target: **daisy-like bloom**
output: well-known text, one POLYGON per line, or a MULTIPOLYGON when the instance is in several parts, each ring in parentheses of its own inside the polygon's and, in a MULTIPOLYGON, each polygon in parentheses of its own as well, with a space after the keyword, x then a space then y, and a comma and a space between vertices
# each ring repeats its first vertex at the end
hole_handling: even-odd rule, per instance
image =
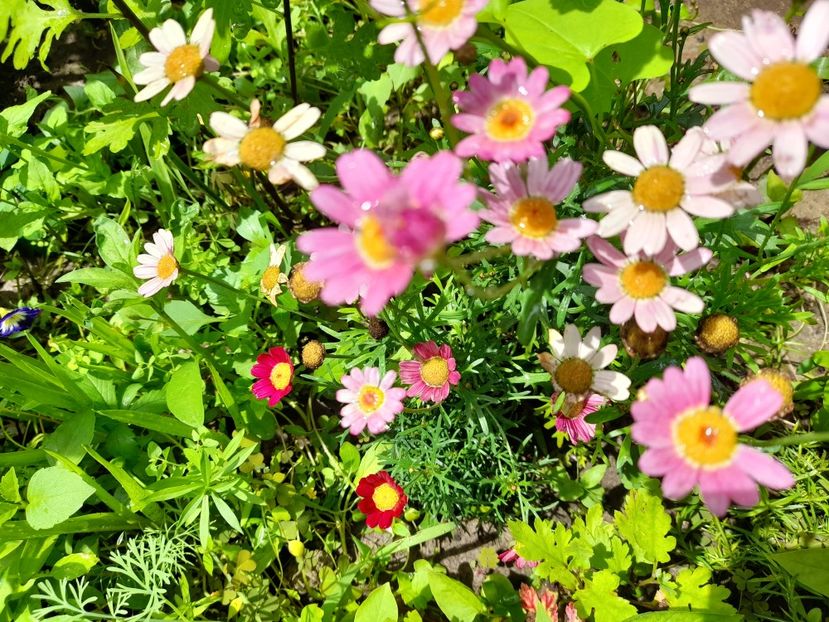
POLYGON ((362 498, 358 503, 358 510, 366 515, 366 524, 370 527, 378 527, 382 529, 389 529, 394 519, 401 516, 408 500, 403 490, 386 471, 381 471, 362 478, 358 484, 355 492, 362 498))
POLYGON ((791 377, 783 371, 770 368, 763 368, 759 372, 748 377, 740 384, 744 385, 758 379, 768 382, 773 389, 779 394, 782 400, 782 404, 774 416, 776 418, 781 418, 787 415, 793 411, 794 407, 793 399, 794 395, 794 389, 791 377))
POLYGON ((813 64, 824 52, 829 41, 829 0, 816 0, 804 17, 796 41, 783 19, 770 11, 755 10, 743 19, 743 32, 723 32, 711 38, 709 49, 713 57, 727 70, 746 82, 711 82, 690 88, 689 98, 696 103, 725 106, 706 122, 704 128, 711 138, 718 140, 729 139, 733 141, 728 156, 730 161, 742 168, 772 144, 774 165, 781 177, 791 179, 802 171, 806 163, 808 140, 824 148, 829 148, 829 96, 823 93, 823 83, 813 64))
POLYGON ((327 151, 321 144, 307 140, 294 140, 313 126, 320 117, 320 110, 306 103, 301 104, 291 109, 271 126, 264 125, 259 116, 259 103, 255 99, 251 106, 251 116, 248 124, 224 112, 213 112, 210 117, 210 126, 219 135, 205 143, 203 148, 213 162, 228 166, 243 165, 251 169, 268 173, 268 178, 273 184, 280 185, 292 180, 306 190, 312 190, 318 186, 317 177, 302 163, 322 158, 327 151))
POLYGON ((471 135, 460 141, 454 150, 462 157, 476 157, 499 162, 521 162, 531 157, 545 158, 543 143, 554 135, 558 127, 570 121, 570 113, 560 106, 570 97, 570 89, 562 85, 547 91, 548 71, 543 67, 537 67, 529 74, 524 59, 517 57, 507 63, 500 59, 492 60, 488 70, 488 79, 478 74, 472 75, 469 80, 470 91, 456 91, 452 97, 462 113, 452 117, 452 124, 471 135))
POLYGON ((149 36, 151 42, 157 51, 144 53, 138 59, 145 69, 135 74, 133 79, 136 84, 147 85, 135 95, 135 102, 148 100, 172 84, 172 87, 161 103, 163 107, 173 99, 180 101, 192 91, 196 81, 205 71, 210 72, 220 69, 218 61, 209 54, 215 27, 212 9, 207 9, 199 18, 191 34, 189 44, 181 26, 174 20, 170 19, 150 31, 149 36))
POLYGON ((318 298, 322 289, 322 283, 307 280, 304 273, 307 262, 301 262, 294 265, 291 270, 288 282, 288 287, 295 299, 305 304, 312 302, 318 298))
MULTIPOLYGON (((589 441, 595 437, 596 425, 585 421, 585 417, 597 411, 606 404, 606 399, 600 395, 592 394, 585 396, 575 396, 568 394, 559 410, 553 413, 556 415, 555 425, 556 429, 566 434, 572 443, 576 444, 589 441)), ((557 395, 553 395, 551 401, 554 405, 557 400, 557 395)))
POLYGON ((604 304, 612 304, 609 320, 615 324, 623 324, 632 317, 644 332, 653 332, 657 326, 669 332, 676 328, 674 309, 682 312, 698 314, 705 308, 702 299, 686 290, 670 285, 670 277, 682 275, 695 270, 709 261, 713 254, 709 249, 699 247, 687 253, 676 254, 677 248, 669 242, 660 253, 652 257, 641 253, 627 257, 606 241, 595 236, 588 239, 587 244, 593 254, 601 263, 592 263, 584 265, 582 277, 586 282, 598 288, 595 299, 604 304))
POLYGON ((381 378, 379 369, 375 367, 367 367, 363 369, 354 368, 340 379, 344 387, 336 392, 336 400, 346 405, 341 408, 341 426, 348 429, 352 435, 358 435, 367 427, 370 434, 377 434, 387 431, 391 422, 404 408, 402 401, 405 396, 405 389, 393 387, 397 374, 393 371, 389 371, 381 378))
POLYGON ((603 159, 610 168, 618 172, 636 178, 632 190, 616 190, 592 197, 583 203, 584 211, 608 213, 598 224, 598 235, 608 238, 626 231, 623 250, 630 255, 642 250, 649 254, 656 254, 664 248, 670 237, 682 250, 691 250, 699 245, 699 235, 691 216, 719 219, 732 215, 735 207, 715 195, 727 185, 727 180, 717 180, 713 175, 725 161, 724 156, 709 156, 699 159, 703 137, 697 132, 689 132, 670 152, 662 132, 656 126, 641 126, 634 131, 634 148, 638 158, 613 150, 604 151, 603 159))
POLYGON ((30 328, 42 310, 29 307, 20 307, 9 312, 0 317, 0 337, 5 338, 30 328))
MULTIPOLYGON (((709 162, 721 162, 720 166, 712 175, 713 183, 718 189, 715 196, 732 205, 737 209, 755 206, 763 202, 763 196, 752 183, 742 180, 743 170, 726 159, 720 157, 709 162)), ((698 133, 703 139, 699 160, 709 156, 718 156, 727 155, 733 141, 727 140, 715 141, 709 137, 701 127, 689 128, 688 133, 698 133)))
POLYGON ((136 277, 148 281, 139 287, 138 293, 145 297, 151 297, 163 288, 167 287, 177 278, 179 271, 179 265, 174 254, 174 239, 171 231, 160 229, 153 234, 153 242, 144 243, 146 254, 139 254, 137 258, 139 265, 133 268, 133 273, 136 277))
POLYGON ((508 164, 492 164, 489 169, 490 177, 496 192, 485 197, 490 208, 479 213, 483 219, 496 226, 486 234, 486 241, 495 244, 511 243, 513 253, 517 255, 531 255, 544 261, 559 254, 579 250, 582 239, 596 232, 597 222, 583 218, 571 218, 559 220, 555 205, 565 199, 574 188, 582 169, 581 164, 569 159, 559 160, 550 170, 545 159, 531 159, 526 166, 526 180, 523 172, 524 168, 508 164))
POLYGON ((294 366, 286 350, 282 347, 274 347, 257 357, 257 361, 251 369, 251 373, 258 380, 252 385, 251 390, 257 399, 267 399, 270 407, 274 406, 293 390, 292 381, 294 373, 294 366))
POLYGON ((365 315, 374 316, 381 311, 390 298, 404 291, 418 266, 430 270, 432 257, 448 243, 461 239, 477 227, 479 218, 469 207, 477 194, 475 187, 460 181, 463 164, 460 159, 448 151, 413 159, 399 176, 392 175, 378 156, 368 150, 357 150, 341 156, 337 161, 337 172, 345 191, 325 184, 311 193, 311 200, 318 210, 340 226, 314 230, 300 235, 296 246, 311 256, 304 272, 307 279, 323 282, 321 300, 330 305, 352 303, 361 296, 361 309, 365 315))
POLYGON ((283 292, 282 285, 288 284, 288 277, 281 269, 281 264, 286 251, 286 244, 281 244, 277 247, 271 243, 270 250, 269 266, 265 269, 260 281, 260 292, 274 305, 276 305, 276 297, 283 292))
POLYGON ((585 336, 583 341, 577 326, 568 324, 563 335, 554 329, 549 329, 549 337, 552 353, 540 353, 538 357, 541 365, 551 376, 556 389, 576 397, 581 396, 586 397, 591 393, 598 393, 616 401, 622 401, 628 398, 631 381, 624 374, 604 369, 616 358, 618 347, 612 344, 600 347, 601 330, 594 326, 585 336))
POLYGON ((696 344, 704 351, 710 354, 717 355, 721 354, 738 343, 740 335, 739 325, 734 317, 719 312, 702 318, 699 322, 695 337, 696 344))
POLYGON ((765 380, 755 380, 743 386, 731 397, 723 408, 711 404, 711 377, 705 361, 698 356, 686 361, 685 370, 669 366, 662 379, 652 378, 640 393, 643 397, 631 406, 633 439, 648 448, 639 459, 639 468, 646 474, 662 478, 662 491, 666 497, 676 500, 683 498, 698 484, 702 499, 714 515, 723 516, 731 503, 748 507, 756 505, 759 500, 758 483, 776 491, 794 486, 794 478, 783 465, 761 451, 738 442, 738 434, 755 428, 773 417, 783 403, 782 396, 765 380))
POLYGON ((620 335, 625 349, 630 356, 635 356, 646 360, 656 358, 664 352, 667 346, 670 334, 658 325, 653 331, 647 332, 642 330, 632 317, 621 326, 620 335))
POLYGON ((402 381, 410 386, 406 393, 407 397, 417 397, 426 402, 440 403, 448 396, 451 386, 458 385, 461 375, 456 369, 456 362, 453 357, 451 347, 445 344, 438 346, 433 340, 413 346, 413 352, 415 360, 400 362, 400 376, 402 381))
POLYGON ((423 62, 424 56, 414 28, 419 32, 431 63, 437 65, 450 49, 456 50, 462 47, 477 30, 476 14, 487 4, 487 0, 406 0, 405 4, 400 0, 370 0, 371 6, 380 13, 387 16, 403 19, 407 18, 407 12, 413 14, 414 24, 408 21, 390 24, 382 29, 378 36, 379 43, 386 44, 401 41, 395 53, 395 61, 408 66, 416 66, 423 62))
POLYGON ((500 561, 505 564, 513 564, 518 569, 533 568, 539 565, 539 561, 531 561, 527 560, 518 554, 514 548, 510 548, 497 555, 500 561))

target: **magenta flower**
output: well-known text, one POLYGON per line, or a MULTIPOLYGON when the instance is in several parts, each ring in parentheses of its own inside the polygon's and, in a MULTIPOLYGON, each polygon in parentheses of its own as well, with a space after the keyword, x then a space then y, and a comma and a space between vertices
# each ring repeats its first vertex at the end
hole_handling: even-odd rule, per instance
POLYGON ((350 433, 356 436, 366 428, 372 434, 378 434, 386 431, 396 415, 404 409, 402 400, 405 396, 405 389, 392 387, 398 375, 393 371, 389 371, 381 379, 379 368, 367 367, 363 369, 354 368, 347 374, 342 376, 341 381, 344 387, 336 392, 336 400, 346 405, 341 408, 341 427, 349 429, 350 433))
POLYGON ((531 157, 545 158, 543 142, 551 138, 559 126, 569 121, 571 114, 560 106, 570 97, 570 88, 559 86, 547 91, 548 71, 541 66, 529 73, 523 58, 517 57, 507 63, 499 58, 489 64, 488 79, 476 73, 469 78, 470 91, 455 91, 454 100, 462 112, 452 118, 452 123, 458 128, 471 134, 460 142, 455 149, 457 154, 464 157, 476 156, 485 160, 521 162, 531 157))
POLYGON ((697 484, 703 501, 714 515, 723 516, 731 503, 748 507, 756 505, 759 500, 758 483, 774 490, 786 489, 794 485, 794 479, 786 467, 768 455, 738 442, 738 433, 749 431, 774 417, 784 400, 765 379, 754 380, 740 388, 722 408, 710 405, 711 381, 707 365, 701 357, 693 357, 686 362, 685 369, 669 366, 662 379, 651 379, 643 389, 644 397, 631 406, 633 419, 632 434, 634 440, 648 448, 639 459, 639 468, 648 475, 662 478, 662 488, 664 496, 676 500, 686 497, 697 484))
POLYGON ((586 212, 607 212, 606 216, 599 222, 598 235, 607 238, 626 232, 623 249, 629 256, 641 250, 651 255, 659 253, 670 239, 683 250, 692 250, 699 245, 699 236, 691 215, 715 219, 724 218, 733 214, 734 207, 715 195, 732 181, 720 178, 719 186, 713 174, 722 167, 726 157, 712 155, 700 157, 704 138, 695 132, 688 132, 670 152, 661 130, 653 126, 641 126, 634 131, 633 139, 637 158, 618 151, 610 150, 604 152, 603 159, 608 166, 618 172, 636 178, 632 190, 619 190, 600 194, 585 201, 583 206, 586 212))
POLYGON ((413 349, 415 360, 400 362, 400 379, 405 383, 411 385, 405 394, 409 397, 418 397, 424 402, 428 401, 436 403, 442 402, 448 395, 451 387, 458 384, 461 376, 456 369, 456 362, 452 355, 451 347, 445 344, 438 347, 434 340, 415 345, 413 349))
MULTIPOLYGON (((476 14, 487 4, 487 0, 407 0, 408 10, 414 17, 414 24, 407 22, 399 22, 388 25, 382 29, 378 36, 379 43, 386 44, 401 41, 395 53, 395 61, 408 66, 416 66, 423 62, 424 56, 415 32, 415 27, 419 31, 431 63, 437 65, 450 49, 455 50, 463 46, 475 32, 477 28, 476 14)), ((406 4, 400 0, 370 0, 371 6, 381 14, 401 19, 407 16, 406 4)))
POLYGON ((775 169, 784 178, 791 179, 802 171, 806 163, 808 140, 824 148, 829 148, 829 96, 824 93, 822 81, 812 63, 822 55, 829 41, 829 0, 815 0, 803 20, 796 41, 783 19, 771 12, 756 10, 743 18, 743 32, 723 32, 712 37, 709 46, 710 52, 723 67, 746 82, 713 82, 692 87, 688 96, 694 102, 712 105, 724 105, 705 124, 705 130, 714 139, 734 139, 728 158, 738 166, 744 166, 772 144, 775 169))
POLYGON ((324 282, 321 299, 329 305, 352 303, 361 297, 361 311, 372 316, 380 312, 390 298, 404 291, 417 267, 423 263, 428 269, 428 260, 447 243, 462 239, 478 226, 479 218, 469 207, 475 197, 475 187, 460 181, 462 162, 449 152, 413 159, 399 176, 392 175, 378 156, 368 150, 358 150, 339 157, 336 170, 345 191, 324 184, 311 193, 311 200, 318 210, 340 226, 318 229, 302 234, 297 241, 298 248, 311 256, 303 274, 308 280, 324 282))
POLYGON ((610 322, 621 325, 635 315, 636 324, 645 332, 652 332, 659 326, 668 332, 676 328, 674 309, 687 313, 700 313, 704 307, 702 299, 686 290, 670 285, 670 277, 682 275, 695 270, 709 261, 713 254, 709 249, 700 247, 686 253, 676 254, 677 248, 669 242, 661 252, 653 256, 648 256, 641 253, 627 257, 603 239, 594 236, 588 239, 587 244, 593 254, 601 263, 586 264, 583 269, 583 280, 597 288, 596 300, 604 304, 611 304, 610 322))
POLYGON ((273 407, 293 390, 292 382, 294 371, 294 366, 286 350, 282 347, 274 347, 257 357, 257 362, 250 371, 257 380, 251 387, 252 392, 259 400, 268 400, 269 406, 273 407))
POLYGON ((539 561, 531 561, 527 560, 518 554, 514 548, 509 548, 498 555, 499 561, 507 565, 512 564, 518 569, 533 568, 539 565, 539 561))
POLYGON ((579 250, 583 238, 595 233, 597 222, 583 218, 571 218, 559 220, 555 205, 565 199, 574 188, 582 169, 581 164, 569 159, 561 159, 550 170, 545 159, 531 159, 524 168, 509 164, 491 164, 489 170, 491 179, 497 194, 487 196, 488 210, 479 212, 481 218, 496 226, 486 234, 486 241, 495 244, 511 243, 513 253, 517 255, 530 255, 545 261, 559 254, 579 250))
MULTIPOLYGON (((595 436, 596 425, 585 421, 585 417, 597 411, 606 404, 606 398, 597 394, 592 394, 585 396, 575 396, 568 394, 559 410, 554 413, 556 417, 555 424, 556 429, 566 434, 572 443, 576 444, 592 440, 595 436)), ((552 396, 551 400, 554 405, 557 400, 558 394, 552 396)))

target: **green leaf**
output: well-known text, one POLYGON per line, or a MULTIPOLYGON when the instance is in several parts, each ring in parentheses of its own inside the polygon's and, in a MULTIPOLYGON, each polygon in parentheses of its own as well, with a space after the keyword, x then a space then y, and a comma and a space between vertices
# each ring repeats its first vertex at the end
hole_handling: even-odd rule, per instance
POLYGON ((32 475, 27 488, 28 505, 26 509, 26 520, 31 527, 37 530, 51 528, 67 519, 80 509, 86 499, 94 492, 94 488, 85 483, 81 477, 61 466, 53 466, 38 470, 32 475))
POLYGON ((123 288, 130 289, 136 286, 132 278, 122 272, 110 269, 93 267, 91 268, 83 268, 64 274, 56 280, 57 284, 67 282, 89 285, 97 289, 112 289, 123 288))
POLYGON ((398 606, 389 583, 385 583, 372 591, 363 603, 358 607, 354 618, 354 622, 397 622, 398 618, 398 606))
POLYGON ((551 582, 558 582, 571 591, 577 587, 578 581, 570 568, 572 559, 577 550, 573 543, 571 534, 561 523, 557 523, 554 530, 549 522, 536 518, 534 529, 519 521, 508 521, 508 526, 516 543, 515 548, 517 553, 529 561, 540 561, 539 566, 534 570, 537 575, 551 582))
POLYGON ((434 598, 438 606, 451 622, 472 622, 477 615, 485 612, 486 608, 477 596, 467 587, 458 581, 436 572, 431 572, 429 576, 429 585, 434 598))
POLYGON ((17 475, 14 467, 11 467, 0 479, 0 496, 9 502, 16 503, 20 502, 21 498, 19 491, 19 485, 17 475))
POLYGON ((151 113, 140 115, 136 113, 118 113, 104 117, 102 121, 93 121, 85 126, 84 132, 93 135, 86 141, 83 151, 83 155, 91 155, 107 146, 111 152, 116 153, 124 149, 135 134, 137 130, 136 126, 142 121, 157 117, 157 113, 151 113))
POLYGON ((595 622, 621 622, 637 613, 636 608, 627 601, 615 594, 620 581, 618 577, 608 570, 601 570, 594 573, 591 579, 585 581, 585 587, 575 592, 573 598, 577 604, 580 617, 586 619, 593 612, 595 622))
POLYGON ((24 69, 37 52, 41 65, 46 69, 45 61, 55 38, 59 38, 65 28, 80 18, 81 14, 72 8, 68 0, 40 0, 40 4, 45 5, 55 10, 43 10, 35 0, 3 0, 0 4, 0 43, 9 35, 0 62, 5 62, 14 51, 13 62, 16 69, 24 69))
POLYGON ((822 595, 829 597, 829 548, 813 548, 781 552, 769 556, 771 559, 779 563, 785 570, 791 574, 801 583, 808 588, 822 595))
MULTIPOLYGON (((17 138, 26 133, 29 120, 37 107, 44 101, 51 96, 51 91, 47 91, 37 96, 30 99, 24 103, 6 108, 0 112, 0 134, 5 134, 17 138)), ((2 41, 3 21, 2 7, 0 7, 0 41, 2 41)))
POLYGON ((120 224, 113 220, 103 217, 95 220, 94 227, 99 255, 108 266, 131 272, 132 268, 132 245, 130 239, 120 224))
POLYGON ((301 612, 299 622, 322 622, 324 618, 324 612, 317 604, 312 604, 304 607, 301 612))
POLYGON ((217 495, 210 495, 219 513, 226 522, 235 530, 241 534, 243 531, 238 519, 228 504, 217 495))
POLYGON ((359 452, 354 445, 346 441, 340 448, 339 453, 342 462, 343 470, 347 473, 355 472, 358 468, 360 463, 360 456, 359 452))
POLYGON ((744 619, 742 615, 721 613, 706 611, 689 611, 682 609, 670 610, 640 614, 629 618, 623 622, 740 622, 744 619))
POLYGON ((658 498, 643 490, 634 490, 628 495, 622 512, 615 511, 615 523, 620 534, 631 546, 637 561, 652 564, 658 562, 668 562, 670 558, 670 552, 676 547, 676 539, 672 536, 667 535, 671 528, 671 520, 658 498))
POLYGON ((198 363, 193 361, 189 361, 184 363, 175 370, 166 386, 166 401, 171 413, 180 421, 193 427, 201 426, 204 422, 204 408, 203 399, 205 384, 201 376, 198 363))
POLYGON ((74 553, 65 556, 56 562, 53 567, 51 573, 53 577, 60 579, 75 579, 87 573, 100 560, 94 553, 74 553))
POLYGON ((95 426, 95 415, 90 412, 80 412, 69 416, 49 435, 43 444, 44 449, 52 451, 61 455, 74 464, 78 464, 85 455, 84 446, 89 445, 93 438, 95 426))
POLYGON ((508 6, 505 25, 510 43, 517 44, 541 63, 561 71, 552 71, 554 80, 570 83, 575 92, 583 90, 590 81, 589 63, 593 61, 601 50, 613 44, 631 40, 642 31, 643 21, 638 11, 615 0, 557 0, 553 3, 548 0, 524 0, 508 6))
POLYGON ((730 591, 722 586, 709 584, 712 575, 709 569, 701 567, 683 569, 675 578, 675 584, 671 583, 662 586, 668 605, 675 608, 696 609, 720 613, 736 613, 736 609, 724 601, 730 596, 730 591))
POLYGON ((0 525, 2 525, 14 517, 20 507, 16 504, 3 502, 0 502, 0 525))
POLYGON ((174 300, 165 304, 164 309, 167 314, 180 326, 187 335, 193 335, 197 333, 201 327, 212 322, 219 322, 218 318, 211 317, 205 314, 189 301, 174 300))

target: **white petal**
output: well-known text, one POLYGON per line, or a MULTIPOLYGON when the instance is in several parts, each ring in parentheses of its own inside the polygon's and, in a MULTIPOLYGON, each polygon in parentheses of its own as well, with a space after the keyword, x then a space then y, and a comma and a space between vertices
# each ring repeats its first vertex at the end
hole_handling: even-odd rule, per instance
POLYGON ((569 324, 565 326, 564 341, 565 345, 564 349, 563 358, 569 358, 577 356, 578 350, 581 343, 581 337, 577 327, 573 324, 569 324))
POLYGON ((278 164, 287 170, 296 183, 309 192, 314 189, 320 184, 312 172, 307 167, 293 159, 285 157, 278 164))
POLYGON ((170 84, 168 80, 165 78, 151 83, 137 93, 134 98, 134 102, 140 102, 148 100, 160 92, 170 84))
POLYGON ((210 126, 220 137, 224 138, 240 140, 248 133, 248 127, 244 122, 224 112, 213 112, 210 116, 210 126))
POLYGON ((610 150, 603 153, 603 161, 612 169, 620 173, 633 177, 637 177, 645 168, 638 160, 627 154, 617 151, 610 150))
POLYGON ((829 43, 829 0, 816 0, 805 15, 798 34, 796 45, 796 55, 799 60, 809 63, 821 56, 829 43))
POLYGON ((151 66, 137 73, 133 76, 133 80, 136 84, 143 85, 149 84, 157 80, 166 80, 166 73, 163 65, 160 66, 156 65, 155 66, 151 66))
POLYGON ((287 141, 297 137, 314 125, 321 115, 320 109, 312 107, 306 102, 295 107, 283 116, 274 124, 273 128, 282 135, 287 141))
POLYGON ((302 162, 316 160, 324 157, 327 149, 318 143, 311 141, 296 141, 286 144, 284 151, 284 155, 289 158, 302 162))
POLYGON ((656 126, 650 125, 637 128, 634 132, 633 138, 634 148, 640 162, 646 167, 651 167, 657 165, 667 165, 669 158, 669 153, 667 144, 662 133, 656 126))
POLYGON ((560 359, 563 357, 565 347, 563 335, 554 329, 549 329, 548 336, 552 351, 555 356, 560 359))

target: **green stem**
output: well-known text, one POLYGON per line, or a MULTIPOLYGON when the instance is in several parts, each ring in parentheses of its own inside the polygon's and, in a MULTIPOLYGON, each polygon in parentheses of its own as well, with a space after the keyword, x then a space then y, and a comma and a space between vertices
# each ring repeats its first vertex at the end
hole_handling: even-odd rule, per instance
POLYGON ((769 229, 764 238, 758 250, 758 257, 762 256, 777 224, 783 215, 791 206, 791 198, 802 173, 801 171, 791 182, 772 221, 769 225, 769 229))
POLYGON ((444 260, 448 265, 459 267, 464 267, 472 263, 477 263, 481 261, 490 259, 511 253, 511 248, 508 244, 496 247, 490 247, 484 250, 453 257, 445 257, 444 260))
POLYGON ((125 2, 125 0, 112 0, 113 3, 125 18, 132 23, 132 24, 139 32, 145 40, 149 41, 149 30, 140 19, 125 2))
POLYGON ((515 279, 508 282, 500 286, 481 288, 475 285, 469 273, 463 268, 449 264, 445 264, 452 271, 455 276, 464 286, 467 293, 482 300, 495 300, 505 295, 517 286, 526 284, 529 279, 543 264, 539 261, 530 259, 526 270, 515 279))
POLYGON ((57 162, 90 171, 91 169, 83 163, 70 161, 33 146, 8 135, 0 135, 0 143, 4 143, 8 145, 12 145, 25 150, 29 150, 32 154, 56 161, 57 162))
POLYGON ((459 135, 456 129, 451 123, 451 118, 453 115, 453 109, 450 95, 448 90, 444 88, 439 76, 437 69, 428 56, 428 52, 420 32, 416 24, 413 24, 413 29, 424 57, 424 65, 426 72, 427 80, 434 95, 439 109, 445 134, 452 148, 459 142, 459 135))
POLYGON ((204 83, 215 91, 224 98, 245 110, 249 110, 250 106, 250 103, 245 101, 237 94, 222 86, 218 81, 215 76, 208 74, 203 74, 200 78, 204 83))
POLYGON ((219 205, 227 210, 231 210, 225 201, 192 172, 191 167, 186 164, 172 149, 167 155, 181 175, 188 181, 196 186, 219 205))
POLYGON ((224 289, 233 293, 247 298, 256 302, 261 302, 261 298, 250 293, 239 289, 231 285, 220 279, 204 274, 193 271, 186 268, 180 267, 179 269, 181 273, 203 281, 224 289))
POLYGON ((758 447, 778 447, 796 445, 802 445, 820 442, 829 442, 829 432, 811 432, 767 440, 756 440, 749 437, 744 439, 747 444, 758 447))
POLYGON ((600 149, 603 151, 607 143, 607 138, 605 132, 598 122, 596 117, 589 103, 581 94, 571 90, 570 95, 570 100, 580 108, 586 117, 593 133, 600 142, 600 149))

